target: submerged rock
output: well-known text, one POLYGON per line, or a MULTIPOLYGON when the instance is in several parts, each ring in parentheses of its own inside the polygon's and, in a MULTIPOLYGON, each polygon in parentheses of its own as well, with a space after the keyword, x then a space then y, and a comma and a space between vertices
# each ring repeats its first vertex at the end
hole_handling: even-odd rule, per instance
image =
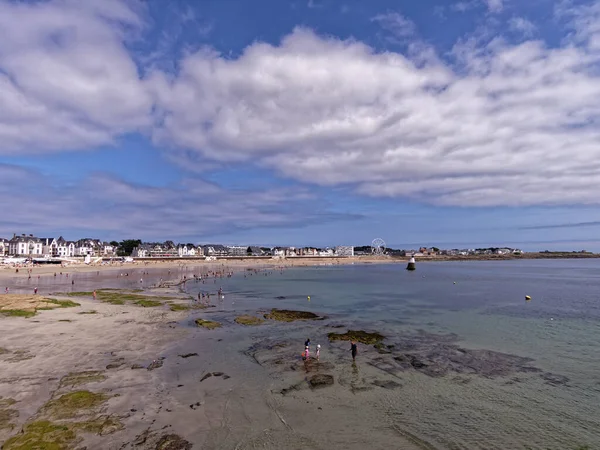
POLYGON ((147 370, 150 371, 159 368, 163 366, 163 360, 159 360, 154 360, 149 366, 148 364, 147 370))
POLYGON ((247 315, 243 315, 235 318, 234 321, 239 324, 244 325, 248 325, 250 326, 263 324, 264 320, 254 316, 247 315))
POLYGON ((221 327, 221 324, 217 322, 201 319, 196 319, 195 322, 198 327, 202 327, 210 330, 215 329, 221 327))
POLYGON ((309 380, 310 387, 314 389, 315 388, 325 387, 334 384, 334 378, 332 375, 324 374, 317 374, 312 376, 309 380))
POLYGON ((179 436, 175 434, 169 434, 167 435, 163 435, 158 441, 156 445, 155 450, 189 450, 192 448, 193 444, 185 440, 179 436))
POLYGON ((186 353, 188 354, 184 354, 178 355, 178 356, 185 359, 190 357, 197 356, 198 356, 198 353, 186 353))
POLYGON ((386 338, 379 333, 375 332, 371 333, 360 330, 348 330, 348 333, 328 333, 328 337, 330 341, 340 340, 349 341, 356 341, 368 345, 372 345, 376 344, 386 338))
POLYGON ((319 319, 319 316, 311 312, 306 311, 284 310, 276 309, 272 309, 271 312, 264 315, 264 318, 273 320, 286 322, 290 322, 298 320, 314 320, 319 319))

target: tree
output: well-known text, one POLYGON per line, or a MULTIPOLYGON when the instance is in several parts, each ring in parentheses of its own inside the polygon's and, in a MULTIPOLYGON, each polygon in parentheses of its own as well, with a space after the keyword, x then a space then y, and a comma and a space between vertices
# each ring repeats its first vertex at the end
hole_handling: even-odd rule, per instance
POLYGON ((119 243, 116 241, 111 241, 110 244, 113 248, 117 248, 119 247, 119 243))
POLYGON ((119 250, 118 254, 122 256, 130 256, 134 248, 140 245, 141 245, 142 241, 140 240, 128 239, 130 240, 123 240, 119 245, 119 250))

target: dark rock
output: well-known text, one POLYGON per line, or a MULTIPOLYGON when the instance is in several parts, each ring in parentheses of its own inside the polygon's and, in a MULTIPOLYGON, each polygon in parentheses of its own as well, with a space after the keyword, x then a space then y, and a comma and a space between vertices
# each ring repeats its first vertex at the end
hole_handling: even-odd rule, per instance
POLYGON ((196 353, 186 353, 188 354, 178 355, 178 356, 185 359, 186 358, 188 358, 194 356, 198 356, 198 354, 196 353))
POLYGON ((368 345, 374 345, 386 338, 377 332, 371 333, 360 330, 348 330, 348 333, 328 333, 328 337, 330 341, 340 340, 349 341, 356 341, 368 345))
POLYGON ((280 300, 286 299, 286 297, 284 296, 278 296, 274 298, 280 300))
POLYGON ((568 377, 560 375, 549 373, 544 373, 539 376, 545 381, 545 384, 550 384, 548 385, 556 386, 567 385, 570 380, 568 377))
POLYGON ((159 368, 163 366, 163 361, 161 360, 154 360, 146 369, 150 371, 159 368))
POLYGON ((286 322, 290 322, 298 320, 314 320, 319 318, 319 316, 311 312, 306 311, 284 310, 276 309, 272 309, 270 313, 264 314, 264 318, 273 320, 286 322))
POLYGON ((110 363, 112 364, 108 364, 106 367, 107 370, 114 369, 122 366, 124 364, 122 363, 110 363))
POLYGON ((158 441, 156 445, 155 450, 189 450, 192 448, 193 444, 183 439, 175 434, 169 434, 161 437, 158 441))
POLYGON ((225 380, 231 378, 231 377, 225 374, 221 377, 225 380))
POLYGON ((216 377, 218 377, 223 376, 223 372, 212 372, 212 375, 216 377))
POLYGON ((209 372, 200 379, 200 382, 202 382, 207 379, 211 377, 212 375, 213 377, 213 374, 209 372))
POLYGON ((132 371, 133 370, 137 369, 141 369, 146 368, 142 365, 138 364, 135 364, 131 366, 132 371))
POLYGON ((334 384, 334 378, 332 375, 324 374, 317 374, 312 376, 309 380, 310 387, 314 389, 315 388, 325 387, 334 384))

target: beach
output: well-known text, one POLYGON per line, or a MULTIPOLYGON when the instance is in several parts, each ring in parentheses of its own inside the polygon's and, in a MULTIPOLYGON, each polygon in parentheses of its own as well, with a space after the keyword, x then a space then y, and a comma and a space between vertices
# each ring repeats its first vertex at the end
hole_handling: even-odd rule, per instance
POLYGON ((587 299, 582 283, 570 284, 556 274, 581 265, 579 278, 595 284, 593 262, 550 262, 486 262, 434 263, 421 266, 413 274, 394 264, 336 264, 301 267, 209 263, 60 268, 36 267, 33 272, 4 270, 1 282, 11 286, 9 295, 0 294, 0 438, 5 450, 20 449, 29 442, 54 442, 58 449, 252 449, 332 449, 416 449, 489 448, 573 449, 598 443, 597 402, 593 401, 595 367, 589 353, 598 323, 587 306, 564 310, 562 296, 587 299), (526 305, 522 297, 497 305, 493 293, 502 286, 510 279, 513 298, 527 286, 534 302, 526 305), (349 339, 358 339, 358 358, 352 362, 349 339), (305 338, 312 338, 310 357, 301 358, 305 338), (549 270, 535 287, 529 278, 539 277, 540 263, 549 270), (32 294, 32 279, 38 286, 38 294, 32 294), (322 345, 319 360, 315 353, 316 344, 322 345), (587 311, 583 322, 579 311, 587 311))

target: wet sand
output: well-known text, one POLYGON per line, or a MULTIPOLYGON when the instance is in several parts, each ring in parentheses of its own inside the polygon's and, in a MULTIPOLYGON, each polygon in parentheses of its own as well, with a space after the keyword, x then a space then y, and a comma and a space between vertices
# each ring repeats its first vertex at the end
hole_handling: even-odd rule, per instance
MULTIPOLYGON (((79 306, 38 311, 32 318, 0 316, 0 366, 0 442, 5 442, 9 450, 17 447, 34 426, 46 420, 74 431, 74 437, 57 448, 120 449, 126 448, 147 449, 164 448, 165 442, 172 442, 172 449, 205 448, 269 448, 383 448, 421 448, 389 428, 367 438, 361 431, 363 426, 379 426, 361 411, 361 399, 353 396, 329 405, 332 398, 310 391, 300 400, 282 396, 280 382, 261 366, 253 355, 240 353, 240 348, 250 348, 256 338, 254 329, 232 323, 222 329, 211 331, 193 326, 193 317, 213 317, 216 308, 199 311, 171 311, 168 304, 148 309, 133 304, 116 305, 95 300, 88 293, 81 296, 76 292, 105 288, 120 289, 127 293, 145 284, 144 294, 178 297, 177 304, 193 306, 198 303, 183 292, 183 286, 155 287, 170 276, 172 284, 196 272, 221 271, 222 265, 196 267, 166 265, 158 267, 136 266, 103 269, 84 267, 54 276, 54 268, 34 268, 32 277, 41 290, 55 293, 50 298, 60 301, 78 302, 79 306), (52 415, 54 405, 66 397, 83 393, 107 396, 102 404, 70 416, 52 415), (94 424, 93 433, 81 430, 94 424), (76 295, 55 295, 70 291, 76 295), (137 277, 146 277, 141 284, 137 277)), ((31 309, 45 304, 43 295, 16 295, 14 291, 30 290, 28 272, 2 277, 14 294, 0 294, 0 304, 31 309)))

